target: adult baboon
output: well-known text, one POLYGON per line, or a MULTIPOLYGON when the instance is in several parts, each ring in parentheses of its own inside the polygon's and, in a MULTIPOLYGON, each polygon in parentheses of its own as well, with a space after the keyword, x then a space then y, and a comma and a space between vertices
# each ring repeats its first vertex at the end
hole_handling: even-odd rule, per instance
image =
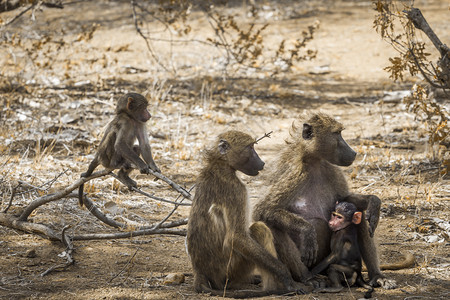
POLYGON ((268 295, 274 293, 283 293, 295 290, 295 283, 286 266, 277 259, 272 236, 270 229, 262 222, 256 222, 250 225, 248 196, 246 187, 236 175, 237 170, 254 177, 263 169, 264 163, 254 150, 255 139, 244 133, 237 131, 229 131, 220 135, 212 148, 205 151, 206 164, 197 179, 195 195, 189 217, 187 237, 187 247, 194 271, 194 287, 197 292, 204 292, 231 297, 252 297, 268 295), (250 283, 253 271, 256 267, 260 270, 263 286, 263 291, 235 290, 241 288, 243 284, 250 283), (228 288, 235 291, 226 291, 228 288))
MULTIPOLYGON (((306 266, 313 267, 314 263, 322 261, 330 252, 331 231, 328 226, 328 219, 335 206, 336 201, 340 201, 350 194, 346 180, 342 172, 338 166, 348 166, 352 164, 356 156, 356 152, 352 150, 340 134, 344 126, 331 117, 321 113, 315 113, 301 119, 301 128, 293 124, 291 132, 291 137, 282 153, 267 196, 256 205, 253 216, 256 221, 262 221, 267 224, 272 231, 278 256, 289 268, 295 280, 303 281, 308 278, 304 271, 306 266)), ((372 236, 378 224, 381 201, 378 197, 370 195, 365 196, 356 195, 350 199, 358 207, 360 201, 368 203, 368 209, 363 214, 363 218, 367 218, 358 227, 358 242, 363 259, 367 267, 371 284, 378 284, 387 289, 396 287, 395 281, 386 278, 380 271, 377 251, 372 236)))

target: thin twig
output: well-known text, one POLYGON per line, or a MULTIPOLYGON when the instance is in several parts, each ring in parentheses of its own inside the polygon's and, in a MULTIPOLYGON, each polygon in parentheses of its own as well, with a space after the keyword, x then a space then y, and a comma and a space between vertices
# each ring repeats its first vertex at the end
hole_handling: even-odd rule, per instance
POLYGON ((412 50, 413 49, 408 49, 416 65, 421 73, 424 77, 427 82, 432 86, 436 88, 446 89, 445 88, 445 86, 436 84, 436 83, 429 78, 427 73, 423 70, 420 63, 412 50))
POLYGON ((51 267, 42 273, 41 272, 41 277, 45 276, 54 271, 61 268, 64 270, 75 262, 72 256, 73 250, 73 245, 70 239, 65 233, 68 228, 70 228, 70 225, 68 225, 63 228, 61 236, 61 242, 65 245, 66 249, 64 252, 64 256, 65 256, 67 260, 66 263, 57 265, 52 267, 51 267))
POLYGON ((112 227, 125 229, 126 227, 127 229, 127 225, 116 221, 109 218, 98 209, 94 204, 87 196, 88 195, 84 195, 83 199, 84 201, 83 202, 86 207, 91 214, 104 223, 112 227))
POLYGON ((270 135, 274 132, 272 131, 268 132, 270 133, 266 133, 261 137, 257 139, 256 138, 255 144, 256 144, 261 140, 264 138, 271 138, 271 137, 270 135))
MULTIPOLYGON (((182 201, 186 198, 182 198, 181 201, 176 203, 172 211, 164 218, 157 224, 151 229, 155 229, 160 228, 161 225, 168 220, 177 209, 180 205, 183 205, 182 201)), ((194 186, 188 191, 190 192, 194 187, 194 186)), ((178 200, 179 196, 177 199, 178 200)))
MULTIPOLYGON (((136 187, 131 187, 131 190, 141 194, 155 200, 172 204, 178 204, 180 203, 168 200, 167 200, 163 198, 155 196, 143 191, 140 189, 136 187)), ((115 178, 124 184, 125 184, 116 174, 112 173, 111 172, 111 176, 115 178)), ((183 203, 179 205, 185 206, 189 206, 192 204, 184 203, 183 203)), ((179 190, 177 189, 176 189, 177 191, 179 190)), ((158 174, 160 173, 155 173, 158 174)))
POLYGON ((110 281, 108 282, 110 283, 116 278, 124 272, 127 267, 128 267, 135 257, 139 249, 138 247, 135 252, 131 258, 129 259, 127 263, 122 269, 119 273, 112 277, 110 281))
POLYGON ((69 169, 67 169, 62 172, 61 172, 52 179, 46 182, 45 182, 39 186, 35 186, 24 181, 19 180, 18 182, 21 184, 31 187, 31 189, 17 194, 18 195, 20 195, 30 193, 34 191, 35 190, 45 191, 51 188, 54 182, 55 183, 58 178, 65 174, 66 174, 69 169), (42 188, 47 185, 49 186, 46 188, 42 188))
POLYGON ((32 9, 35 5, 34 2, 33 4, 25 9, 13 18, 4 24, 2 27, 5 27, 11 24, 21 17, 23 15, 28 11, 32 9))
POLYGON ((183 197, 187 198, 187 199, 192 201, 192 196, 187 190, 171 180, 162 174, 154 171, 150 169, 150 174, 151 174, 159 179, 160 179, 168 184, 174 189, 178 192, 183 195, 183 197))
POLYGON ((7 213, 7 212, 11 206, 12 204, 13 199, 16 193, 18 187, 21 185, 20 182, 19 182, 17 186, 13 188, 10 184, 10 186, 11 194, 8 205, 7 206, 4 210, 3 213, 7 213))
POLYGON ((135 28, 138 33, 144 40, 149 51, 151 55, 159 66, 161 66, 165 71, 170 72, 166 66, 160 62, 159 58, 157 57, 150 44, 147 37, 144 35, 138 24, 138 22, 136 10, 136 6, 137 6, 136 2, 132 0, 131 2, 133 14, 133 18, 135 26, 135 28))

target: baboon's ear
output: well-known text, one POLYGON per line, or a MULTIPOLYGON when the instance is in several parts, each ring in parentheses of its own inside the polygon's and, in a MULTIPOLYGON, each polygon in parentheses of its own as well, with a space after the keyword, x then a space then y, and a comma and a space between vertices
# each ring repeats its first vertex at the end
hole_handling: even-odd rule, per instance
POLYGON ((352 219, 352 223, 356 224, 360 224, 362 220, 362 212, 358 211, 354 213, 352 219))
POLYGON ((307 140, 311 139, 313 137, 313 133, 312 126, 310 124, 304 123, 303 126, 302 137, 307 140))
POLYGON ((226 140, 222 139, 219 142, 218 147, 219 153, 223 155, 226 154, 227 150, 231 148, 229 143, 226 140))
POLYGON ((129 110, 133 110, 134 106, 134 101, 132 97, 128 97, 127 102, 127 109, 129 110))

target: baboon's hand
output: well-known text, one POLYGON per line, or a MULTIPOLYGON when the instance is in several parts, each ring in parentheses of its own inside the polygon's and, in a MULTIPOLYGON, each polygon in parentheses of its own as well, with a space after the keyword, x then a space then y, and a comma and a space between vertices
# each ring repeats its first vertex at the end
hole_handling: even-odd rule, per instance
POLYGON ((385 289, 395 289, 397 286, 397 284, 395 280, 386 278, 385 276, 381 275, 376 275, 370 280, 369 285, 376 287, 376 286, 380 286, 385 289))
POLYGON ((329 279, 325 276, 319 274, 307 280, 306 283, 308 285, 315 289, 319 288, 323 288, 327 286, 327 279, 329 279))
POLYGON ((377 197, 371 197, 369 203, 368 208, 366 212, 366 218, 369 224, 369 232, 371 237, 373 237, 375 231, 378 225, 380 212, 381 202, 381 200, 377 197))
POLYGON ((150 174, 150 170, 149 166, 145 165, 147 166, 140 168, 140 173, 143 174, 150 174))
POLYGON ((300 234, 302 235, 301 239, 302 243, 300 251, 302 254, 302 260, 305 264, 308 267, 312 266, 316 259, 317 255, 318 248, 317 237, 316 232, 314 228, 311 224, 308 224, 305 228, 300 234))
POLYGON ((161 173, 161 170, 155 165, 157 164, 150 164, 149 166, 154 172, 161 173))

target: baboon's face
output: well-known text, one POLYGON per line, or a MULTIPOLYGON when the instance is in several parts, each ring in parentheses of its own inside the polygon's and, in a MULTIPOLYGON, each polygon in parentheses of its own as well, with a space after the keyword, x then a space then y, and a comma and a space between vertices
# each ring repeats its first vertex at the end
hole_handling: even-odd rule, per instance
POLYGON ((343 128, 341 124, 331 120, 328 125, 318 124, 313 125, 306 123, 303 126, 302 138, 308 143, 311 143, 312 147, 312 152, 319 155, 321 158, 326 160, 333 164, 340 166, 348 166, 352 164, 356 156, 356 152, 346 143, 341 134, 343 128))
POLYGON ((334 150, 326 159, 331 163, 340 166, 350 166, 354 161, 356 156, 356 152, 349 146, 343 138, 340 132, 336 132, 331 134, 330 143, 335 145, 334 150))
POLYGON ((225 157, 229 164, 234 170, 238 170, 247 175, 256 176, 263 168, 265 164, 260 158, 254 149, 255 139, 250 136, 249 135, 239 131, 229 131, 220 135, 219 138, 218 149, 219 153, 225 157))
POLYGON ((233 168, 242 172, 247 175, 254 176, 258 175, 260 171, 264 168, 265 163, 259 157, 254 148, 254 144, 252 143, 244 148, 238 156, 238 159, 232 162, 232 166, 233 168))

